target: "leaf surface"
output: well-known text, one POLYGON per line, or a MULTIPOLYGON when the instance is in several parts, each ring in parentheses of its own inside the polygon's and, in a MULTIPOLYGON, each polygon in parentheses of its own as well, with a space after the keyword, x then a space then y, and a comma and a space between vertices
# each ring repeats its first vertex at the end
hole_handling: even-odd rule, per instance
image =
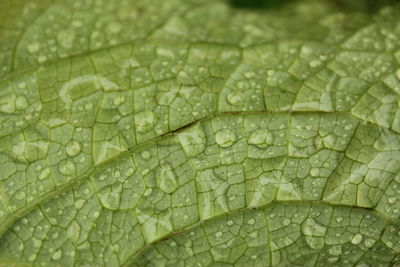
POLYGON ((226 1, 169 0, 135 1, 3 1, 1 5, 0 54, 0 210, 0 266, 256 266, 390 266, 399 260, 400 246, 400 184, 400 93, 399 7, 395 4, 385 6, 373 14, 357 9, 344 9, 330 1, 303 0, 270 9, 252 10, 234 8, 226 1))

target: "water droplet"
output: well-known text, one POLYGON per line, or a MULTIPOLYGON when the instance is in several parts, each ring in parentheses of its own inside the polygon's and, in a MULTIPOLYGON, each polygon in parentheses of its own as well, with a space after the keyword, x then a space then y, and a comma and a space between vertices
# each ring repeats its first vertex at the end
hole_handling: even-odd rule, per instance
POLYGON ((264 148, 268 147, 269 144, 270 146, 273 142, 273 137, 269 130, 265 129, 259 129, 253 132, 252 132, 248 140, 249 144, 256 145, 257 147, 264 148))
POLYGON ((106 188, 100 192, 100 200, 103 206, 111 210, 116 210, 119 208, 120 202, 120 197, 122 190, 122 185, 120 184, 116 185, 118 186, 114 186, 110 191, 110 188, 106 188))
POLYGON ((90 111, 93 107, 93 103, 89 103, 91 102, 87 103, 86 102, 85 106, 84 106, 87 111, 90 111))
POLYGON ((15 101, 15 105, 18 110, 22 110, 26 108, 28 106, 28 102, 25 96, 17 96, 15 101))
POLYGON ((365 241, 365 243, 366 247, 370 248, 373 247, 376 242, 377 241, 371 238, 367 238, 365 241))
POLYGON ((9 95, 2 96, 0 99, 0 112, 7 113, 5 114, 10 114, 14 112, 16 107, 15 108, 15 103, 16 95, 14 94, 7 94, 9 95))
POLYGON ((62 30, 64 31, 60 31, 57 35, 57 40, 61 45, 62 47, 67 48, 72 48, 75 40, 76 36, 75 32, 70 30, 62 30))
POLYGON ((250 233, 249 236, 253 239, 257 238, 259 233, 257 232, 259 231, 254 231, 250 233))
POLYGON ((315 177, 319 176, 320 172, 319 168, 312 168, 310 172, 311 176, 315 177))
POLYGON ((61 173, 68 176, 71 175, 75 173, 75 164, 73 162, 69 161, 64 161, 60 163, 59 169, 61 173))
POLYGON ((39 42, 35 42, 28 44, 26 48, 28 52, 33 54, 34 53, 35 53, 39 51, 41 47, 39 42))
POLYGON ((124 103, 126 100, 124 96, 118 96, 114 98, 113 103, 115 106, 118 106, 124 103))
POLYGON ((313 68, 319 67, 322 63, 320 60, 312 60, 309 62, 309 66, 313 68))
POLYGON ((135 124, 138 132, 140 133, 144 133, 149 131, 153 125, 154 121, 154 116, 153 112, 149 111, 143 111, 138 113, 137 113, 135 117, 135 124))
POLYGON ((84 206, 85 202, 83 199, 78 199, 74 202, 74 206, 76 209, 80 209, 84 206))
POLYGON ((215 235, 216 238, 219 238, 223 236, 223 233, 221 232, 216 232, 215 235))
POLYGON ((360 233, 356 233, 358 234, 355 234, 351 240, 351 243, 356 245, 361 243, 361 242, 363 238, 363 237, 360 233))
POLYGON ((38 176, 38 179, 41 181, 49 177, 50 173, 50 169, 49 168, 45 168, 43 171, 42 170, 38 176))
POLYGON ((39 239, 35 238, 32 238, 33 243, 33 247, 38 248, 40 247, 42 243, 39 239))
POLYGON ((287 218, 284 218, 283 223, 283 225, 288 226, 291 222, 291 220, 287 218))
POLYGON ((312 218, 308 218, 302 225, 302 231, 304 235, 311 236, 324 236, 327 230, 328 229, 324 226, 320 224, 313 219, 312 218))
POLYGON ((35 254, 31 254, 28 258, 28 261, 32 262, 36 259, 36 255, 35 254))
POLYGON ((151 153, 150 152, 145 150, 145 151, 142 152, 141 155, 144 159, 149 159, 151 157, 151 153))
POLYGON ((79 143, 75 141, 71 141, 67 144, 66 149, 67 154, 71 157, 73 157, 79 154, 81 150, 81 147, 79 143))
POLYGON ((388 201, 390 204, 394 204, 396 202, 396 198, 394 197, 390 197, 389 199, 388 197, 388 201))
POLYGON ((246 72, 245 74, 244 72, 244 77, 248 78, 249 79, 255 77, 255 73, 253 72, 246 72))
POLYGON ((236 140, 236 138, 235 134, 232 130, 228 129, 224 129, 219 131, 218 131, 215 136, 216 142, 220 147, 227 148, 233 145, 233 144, 236 140))
POLYGON ((229 103, 235 106, 239 106, 242 105, 243 101, 242 96, 239 92, 233 92, 229 94, 228 93, 227 99, 228 103, 229 103))
POLYGON ((150 188, 146 189, 146 191, 144 192, 144 196, 146 197, 151 195, 153 190, 152 188, 150 188))
POLYGON ((4 216, 4 212, 2 211, 0 211, 0 218, 3 218, 4 216))
POLYGON ((73 221, 68 227, 67 231, 67 235, 70 240, 75 243, 78 242, 81 230, 81 226, 75 221, 73 221))
POLYGON ((112 22, 107 25, 106 30, 108 33, 113 34, 119 33, 122 29, 122 25, 120 23, 116 22, 112 22))
POLYGON ((341 255, 342 251, 342 249, 340 245, 335 245, 337 246, 332 246, 329 250, 329 254, 334 255, 332 256, 337 256, 341 255))
POLYGON ((229 220, 228 222, 227 220, 227 225, 230 226, 231 226, 235 223, 231 220, 229 220))
POLYGON ((59 249, 57 250, 53 253, 51 258, 54 260, 59 260, 62 256, 62 251, 59 249))
POLYGON ((336 222, 337 222, 339 223, 343 221, 343 217, 340 217, 340 216, 336 218, 336 222))
POLYGON ((172 193, 177 189, 178 185, 177 177, 172 168, 169 164, 165 165, 162 165, 158 176, 160 180, 160 181, 159 185, 160 189, 166 193, 172 193))
POLYGON ((254 218, 249 219, 247 222, 249 225, 254 225, 255 221, 254 218))

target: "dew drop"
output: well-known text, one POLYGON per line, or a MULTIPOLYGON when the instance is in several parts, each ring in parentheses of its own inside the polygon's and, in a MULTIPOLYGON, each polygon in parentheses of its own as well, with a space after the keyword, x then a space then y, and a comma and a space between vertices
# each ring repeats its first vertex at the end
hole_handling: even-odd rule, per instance
POLYGON ((151 153, 150 152, 145 150, 145 151, 142 152, 141 155, 144 159, 149 159, 151 157, 151 153))
POLYGON ((93 104, 91 103, 86 103, 84 107, 85 107, 85 110, 90 111, 92 108, 93 110, 93 104))
POLYGON ((100 215, 99 211, 94 211, 93 213, 93 217, 96 218, 100 215))
POLYGON ((120 202, 120 193, 122 190, 122 186, 121 184, 117 184, 119 185, 111 190, 109 188, 105 188, 101 193, 100 191, 100 200, 103 206, 111 210, 116 210, 119 208, 120 202))
POLYGON ((120 23, 116 22, 111 22, 111 23, 107 25, 106 30, 109 33, 114 34, 119 33, 122 29, 122 25, 120 23))
POLYGON ((376 242, 377 241, 371 238, 367 238, 365 241, 365 243, 366 247, 370 248, 373 247, 376 242))
POLYGON ((223 234, 222 232, 216 232, 215 235, 216 238, 221 238, 223 234))
POLYGON ((14 94, 11 94, 0 97, 0 112, 7 113, 5 114, 10 114, 14 112, 16 107, 15 108, 15 103, 16 95, 14 94))
POLYGON ((28 102, 25 96, 17 96, 15 101, 15 105, 18 110, 22 110, 26 108, 28 106, 28 102))
POLYGON ((74 202, 74 206, 76 209, 80 209, 84 206, 85 202, 83 199, 79 199, 74 202))
POLYGON ((62 256, 62 251, 59 249, 57 250, 53 253, 51 258, 54 260, 59 260, 62 256))
POLYGON ((320 60, 313 60, 309 62, 309 66, 313 68, 319 67, 322 63, 320 60))
POLYGON ((340 245, 336 245, 338 246, 332 246, 329 250, 329 254, 334 255, 332 256, 337 256, 341 255, 342 251, 342 249, 340 245))
POLYGON ((363 237, 360 233, 356 233, 358 234, 355 234, 351 240, 351 243, 356 245, 361 243, 361 242, 363 238, 363 237))
POLYGON ((241 94, 237 92, 233 92, 229 94, 228 93, 227 99, 228 103, 232 104, 230 105, 238 106, 242 105, 243 101, 241 94))
POLYGON ((253 239, 257 238, 259 234, 258 231, 254 231, 250 233, 249 236, 253 239))
POLYGON ((320 172, 319 168, 312 168, 310 172, 311 176, 315 177, 319 176, 320 172))
POLYGON ((236 140, 236 138, 235 134, 232 130, 228 129, 224 129, 217 132, 215 138, 216 138, 216 142, 218 145, 219 146, 223 148, 227 148, 233 145, 233 144, 236 140))
POLYGON ((40 181, 44 180, 49 177, 50 173, 50 169, 49 168, 45 168, 43 171, 42 170, 38 176, 38 178, 40 181))
POLYGON ((81 147, 79 143, 75 141, 71 141, 67 144, 66 149, 67 154, 71 157, 73 157, 79 154, 81 150, 81 147))
POLYGON ((313 219, 312 218, 308 218, 302 225, 302 231, 304 235, 309 236, 324 236, 327 230, 328 229, 324 226, 320 224, 313 219))
POLYGON ((283 225, 288 226, 291 222, 291 220, 287 218, 286 217, 283 221, 283 225))
POLYGON ((28 258, 28 261, 32 262, 36 259, 36 255, 35 254, 31 254, 28 258))
POLYGON ((161 166, 160 173, 159 171, 160 184, 159 182, 160 189, 166 193, 171 193, 175 191, 177 189, 178 185, 177 177, 172 168, 168 163, 167 165, 161 166))
POLYGON ((340 216, 336 218, 336 222, 337 222, 339 223, 343 221, 343 217, 340 217, 340 216))
POLYGON ((38 248, 41 246, 42 242, 39 240, 35 238, 32 238, 33 243, 33 247, 38 248))
POLYGON ((255 221, 254 218, 252 218, 248 220, 247 223, 247 224, 252 225, 254 225, 255 221))
POLYGON ((26 48, 28 52, 32 54, 37 52, 41 49, 39 48, 41 47, 39 42, 35 42, 28 44, 26 48))
POLYGON ((118 96, 114 98, 113 103, 115 106, 118 106, 124 103, 125 103, 126 100, 124 96, 118 96))
POLYGON ((73 162, 69 161, 64 161, 60 163, 59 169, 62 174, 67 175, 71 175, 75 173, 75 164, 73 162))
POLYGON ((388 201, 390 204, 394 204, 396 202, 396 198, 394 197, 390 197, 389 199, 388 197, 388 201))
POLYGON ((146 191, 144 192, 144 196, 146 197, 151 195, 153 190, 152 188, 150 188, 146 189, 146 191))
POLYGON ((67 231, 67 235, 70 240, 75 243, 78 242, 81 230, 81 226, 75 221, 73 221, 68 227, 67 231))
POLYGON ((228 222, 227 220, 227 225, 230 226, 231 226, 235 223, 231 220, 229 220, 228 222))
POLYGON ((257 147, 264 148, 269 147, 267 146, 273 143, 273 137, 271 133, 266 129, 259 129, 253 132, 252 132, 248 140, 249 144, 256 145, 257 147))
POLYGON ((62 31, 60 31, 57 35, 57 40, 61 45, 62 47, 67 48, 72 48, 76 37, 76 35, 74 31, 66 30, 62 31))

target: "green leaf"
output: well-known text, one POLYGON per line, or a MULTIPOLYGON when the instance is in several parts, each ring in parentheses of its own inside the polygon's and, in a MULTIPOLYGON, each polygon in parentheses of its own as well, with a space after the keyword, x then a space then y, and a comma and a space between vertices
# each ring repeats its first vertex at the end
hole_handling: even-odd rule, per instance
POLYGON ((268 8, 244 9, 222 0, 139 0, 135 1, 25 0, 0 0, 0 266, 367 266, 391 266, 400 262, 400 37, 400 6, 383 1, 381 6, 360 0, 351 7, 329 0, 299 0, 268 8))

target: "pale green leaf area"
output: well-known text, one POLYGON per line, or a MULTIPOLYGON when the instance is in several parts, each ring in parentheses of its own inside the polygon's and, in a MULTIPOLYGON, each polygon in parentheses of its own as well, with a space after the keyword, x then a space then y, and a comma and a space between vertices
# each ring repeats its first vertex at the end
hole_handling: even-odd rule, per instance
POLYGON ((354 266, 361 267, 398 266, 400 258, 400 5, 388 3, 371 7, 368 0, 353 1, 353 7, 345 6, 345 1, 321 0, 295 0, 262 9, 233 7, 228 0, 0 0, 0 266, 88 267, 141 266, 223 266, 354 266))

